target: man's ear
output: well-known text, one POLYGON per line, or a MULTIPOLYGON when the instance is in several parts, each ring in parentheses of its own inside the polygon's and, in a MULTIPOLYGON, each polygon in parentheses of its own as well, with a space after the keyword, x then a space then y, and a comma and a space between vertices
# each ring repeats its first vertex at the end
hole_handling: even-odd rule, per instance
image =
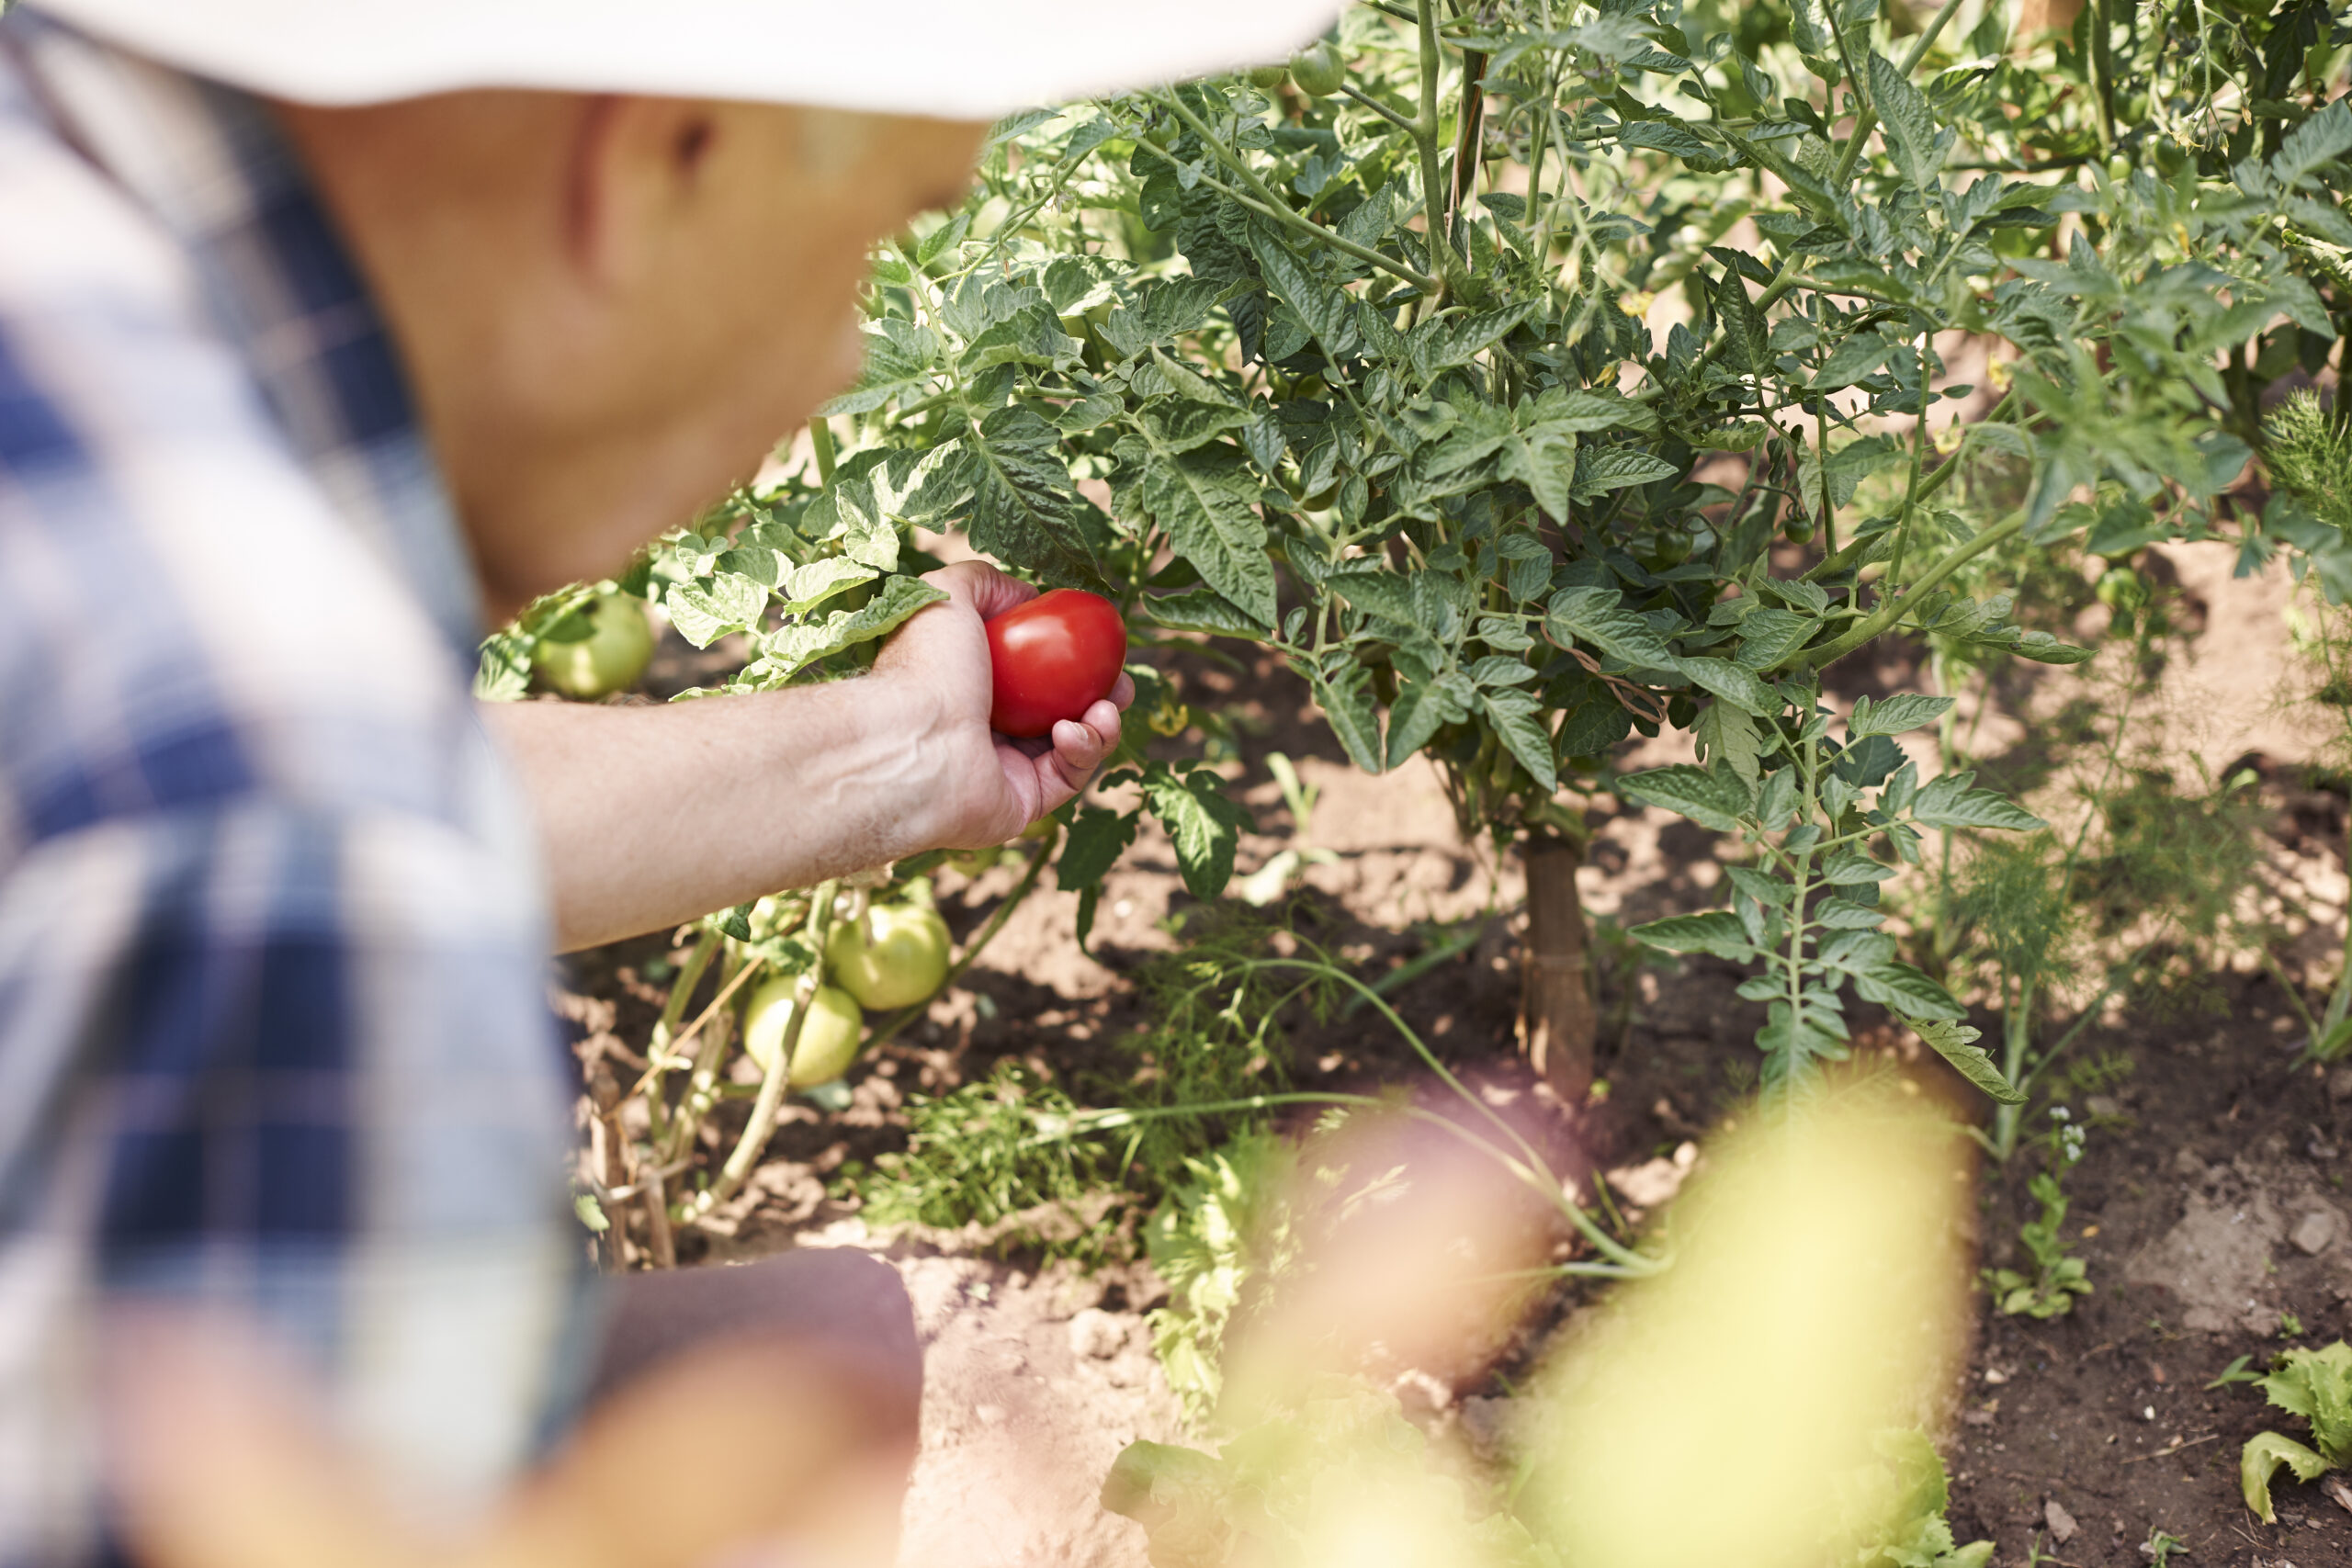
POLYGON ((573 265, 592 289, 626 289, 645 277, 650 263, 700 193, 706 166, 718 147, 725 122, 716 106, 704 101, 603 94, 582 98, 573 120, 565 202, 566 251, 573 265))

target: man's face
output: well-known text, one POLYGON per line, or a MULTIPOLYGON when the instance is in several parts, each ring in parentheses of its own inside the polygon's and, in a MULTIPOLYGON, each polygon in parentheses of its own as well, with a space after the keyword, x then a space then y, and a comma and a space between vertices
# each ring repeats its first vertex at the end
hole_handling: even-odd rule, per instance
POLYGON ((757 106, 715 106, 706 145, 674 149, 668 177, 607 216, 610 321, 594 335, 604 364, 582 367, 599 394, 569 411, 585 431, 607 423, 612 441, 656 445, 651 471, 673 470, 693 497, 684 507, 647 495, 644 511, 628 505, 580 543, 576 564, 560 568, 559 581, 595 573, 751 473, 767 452, 857 376, 861 361, 858 302, 872 245, 922 212, 959 200, 984 127, 964 123, 757 106))
POLYGON ((480 91, 352 109, 279 108, 377 291, 412 374, 424 422, 457 502, 494 615, 565 582, 616 573, 637 547, 719 498, 858 371, 857 303, 870 246, 922 212, 961 198, 983 125, 751 104, 480 91))

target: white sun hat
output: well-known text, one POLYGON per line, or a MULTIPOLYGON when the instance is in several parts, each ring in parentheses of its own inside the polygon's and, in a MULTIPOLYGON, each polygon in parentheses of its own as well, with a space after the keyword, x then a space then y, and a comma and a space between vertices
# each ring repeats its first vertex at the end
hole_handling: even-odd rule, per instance
POLYGON ((475 87, 519 87, 777 102, 971 119, 1282 58, 1329 26, 1341 0, 30 0, 33 8, 141 55, 261 94, 313 104, 357 104, 475 87))

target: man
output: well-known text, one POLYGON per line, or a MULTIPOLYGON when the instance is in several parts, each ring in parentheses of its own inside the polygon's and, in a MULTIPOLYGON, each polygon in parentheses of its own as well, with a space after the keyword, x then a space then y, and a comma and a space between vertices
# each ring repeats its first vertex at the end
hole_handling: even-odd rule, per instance
POLYGON ((100 1549, 93 1383, 108 1356, 106 1308, 162 1300, 250 1314, 327 1391, 338 1425, 400 1490, 440 1507, 494 1489, 588 1399, 699 1335, 792 1332, 837 1349, 876 1391, 876 1442, 911 1442, 913 1337, 896 1282, 837 1258, 806 1280, 738 1269, 670 1281, 610 1311, 580 1278, 560 1189, 570 1089, 538 997, 542 957, 930 847, 999 842, 1073 794, 1116 739, 1123 691, 1030 749, 989 736, 984 622, 1029 591, 977 565, 940 574, 953 600, 915 618, 855 683, 653 710, 522 705, 479 716, 464 694, 474 640, 537 592, 616 570, 633 548, 718 496, 855 370, 854 303, 868 243, 960 192, 987 118, 1019 105, 1279 54, 1328 20, 1326 0, 907 1, 892 9, 757 0, 39 0, 0 20, 0 1561, 80 1562, 100 1549))

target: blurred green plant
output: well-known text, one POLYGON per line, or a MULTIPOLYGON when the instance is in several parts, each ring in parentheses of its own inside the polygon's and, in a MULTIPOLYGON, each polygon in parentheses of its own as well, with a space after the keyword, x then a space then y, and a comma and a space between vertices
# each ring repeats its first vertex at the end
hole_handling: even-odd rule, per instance
POLYGON ((2322 1349, 2294 1349, 2280 1355, 2269 1374, 2257 1380, 2272 1405, 2304 1418, 2312 1429, 2310 1447, 2271 1430, 2259 1433, 2245 1444, 2241 1458, 2242 1491, 2247 1506, 2266 1523, 2276 1522, 2269 1489, 2273 1476, 2282 1465, 2306 1483, 2334 1470, 2352 1468, 2352 1347, 2340 1340, 2322 1349))

